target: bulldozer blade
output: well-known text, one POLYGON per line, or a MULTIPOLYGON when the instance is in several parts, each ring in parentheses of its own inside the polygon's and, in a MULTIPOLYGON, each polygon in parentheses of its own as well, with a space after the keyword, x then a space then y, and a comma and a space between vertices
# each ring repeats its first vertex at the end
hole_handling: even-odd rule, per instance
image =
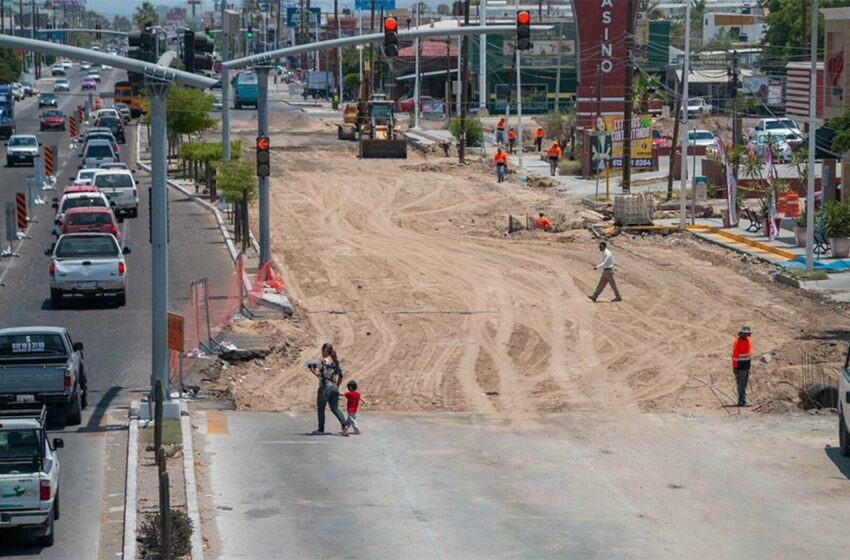
POLYGON ((382 140, 364 139, 360 143, 360 157, 363 159, 407 159, 407 141, 403 139, 382 140))

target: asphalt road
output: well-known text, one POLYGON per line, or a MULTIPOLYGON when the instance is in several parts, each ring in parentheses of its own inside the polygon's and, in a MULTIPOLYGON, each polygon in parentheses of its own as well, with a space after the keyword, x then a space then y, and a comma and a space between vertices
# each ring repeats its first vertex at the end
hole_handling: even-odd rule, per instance
POLYGON ((515 420, 507 416, 456 414, 379 414, 361 410, 357 416, 364 435, 345 438, 334 435, 313 436, 315 413, 198 412, 192 416, 204 464, 201 477, 205 537, 211 546, 207 558, 395 558, 399 559, 510 558, 846 558, 850 550, 846 537, 850 514, 850 460, 841 458, 836 447, 836 417, 742 415, 624 414, 556 414, 515 420))
MULTIPOLYGON (((4 327, 31 325, 57 325, 67 327, 74 339, 84 343, 89 387, 89 407, 84 413, 82 426, 56 429, 66 442, 61 454, 62 516, 56 526, 56 544, 47 550, 33 547, 19 534, 4 533, 0 539, 0 556, 87 559, 112 557, 121 547, 124 467, 123 462, 126 451, 126 410, 130 400, 137 399, 148 387, 150 372, 150 261, 151 255, 148 237, 148 176, 140 170, 137 174, 141 199, 138 218, 125 220, 121 226, 124 243, 134 251, 127 257, 127 305, 118 309, 110 302, 68 302, 63 309, 51 309, 47 271, 48 262, 43 252, 52 242, 53 211, 49 204, 37 207, 37 223, 30 225, 30 239, 20 244, 20 257, 0 261, 0 309, 4 310, 0 324, 4 327)), ((209 276, 214 294, 229 283, 232 265, 212 217, 187 199, 170 195, 170 304, 181 311, 189 300, 189 283, 193 278, 209 276)), ((69 151, 69 132, 38 132, 37 104, 32 98, 16 105, 17 133, 36 133, 42 143, 59 145, 57 190, 61 189, 76 172, 79 162, 78 153, 69 151)), ((0 204, 12 199, 33 168, 0 168, 0 204)), ((68 94, 60 95, 60 107, 66 114, 87 98, 78 91, 81 74, 76 66, 68 75, 74 89, 68 94)), ((127 144, 121 146, 121 160, 135 166, 135 125, 127 129, 127 144)), ((125 72, 107 70, 100 85, 100 92, 111 92, 114 82, 124 78, 125 72)), ((52 191, 42 191, 46 199, 57 195, 52 191)))

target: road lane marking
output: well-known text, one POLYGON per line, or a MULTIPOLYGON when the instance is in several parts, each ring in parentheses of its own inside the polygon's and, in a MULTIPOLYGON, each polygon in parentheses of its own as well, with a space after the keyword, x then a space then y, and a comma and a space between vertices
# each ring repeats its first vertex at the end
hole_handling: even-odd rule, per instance
POLYGON ((206 413, 207 419, 207 433, 210 435, 229 435, 229 431, 226 420, 226 415, 219 411, 209 411, 206 413))

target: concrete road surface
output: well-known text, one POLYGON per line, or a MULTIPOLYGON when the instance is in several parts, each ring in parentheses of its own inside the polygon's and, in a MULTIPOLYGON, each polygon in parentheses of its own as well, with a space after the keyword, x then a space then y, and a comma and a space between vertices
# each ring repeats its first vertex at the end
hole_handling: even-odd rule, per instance
POLYGON ((402 415, 359 413, 363 436, 307 435, 316 427, 313 413, 209 412, 196 414, 197 439, 204 452, 205 536, 210 539, 213 558, 439 558, 846 558, 850 550, 850 460, 841 458, 834 446, 836 417, 735 415, 714 416, 630 414, 618 419, 600 415, 552 415, 521 423, 502 418, 451 414, 402 415))
MULTIPOLYGON (((127 306, 118 308, 110 302, 69 302, 63 309, 52 309, 49 298, 48 261, 43 252, 55 238, 51 234, 54 213, 49 203, 76 173, 79 164, 78 151, 70 151, 68 132, 38 132, 38 106, 34 97, 16 105, 15 116, 18 133, 36 134, 42 143, 59 145, 57 191, 41 191, 49 204, 37 207, 37 222, 30 226, 31 239, 21 244, 20 257, 0 259, 0 328, 30 325, 55 325, 67 327, 75 339, 84 343, 89 386, 89 408, 84 412, 82 425, 63 428, 60 421, 52 435, 64 437, 66 447, 60 451, 61 462, 62 514, 56 525, 56 544, 48 549, 36 548, 24 534, 0 531, 0 556, 75 559, 113 558, 121 549, 126 448, 126 406, 148 388, 150 373, 150 247, 148 239, 148 176, 142 172, 136 173, 141 199, 138 218, 125 220, 120 226, 124 242, 134 250, 127 258, 128 279, 127 306)), ((208 276, 213 297, 228 288, 233 267, 220 235, 209 213, 181 196, 171 193, 170 206, 170 303, 174 310, 183 311, 189 302, 189 284, 192 279, 208 276)), ((14 199, 14 192, 24 189, 26 177, 33 174, 32 167, 0 168, 0 203, 14 199)), ((73 92, 58 95, 61 109, 67 114, 88 97, 79 91, 80 73, 77 66, 68 75, 73 92)), ((127 144, 120 146, 121 160, 135 166, 135 125, 127 129, 127 144)), ((126 72, 106 71, 98 91, 111 93, 114 82, 125 78, 126 72)))

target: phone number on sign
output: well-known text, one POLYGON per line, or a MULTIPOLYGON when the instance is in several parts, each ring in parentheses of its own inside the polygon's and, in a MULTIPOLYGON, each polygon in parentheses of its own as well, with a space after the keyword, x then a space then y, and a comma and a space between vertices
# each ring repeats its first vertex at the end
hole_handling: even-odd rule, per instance
MULTIPOLYGON (((649 169, 653 168, 653 158, 631 158, 631 168, 649 169)), ((623 168, 623 158, 611 158, 611 168, 623 168)))

